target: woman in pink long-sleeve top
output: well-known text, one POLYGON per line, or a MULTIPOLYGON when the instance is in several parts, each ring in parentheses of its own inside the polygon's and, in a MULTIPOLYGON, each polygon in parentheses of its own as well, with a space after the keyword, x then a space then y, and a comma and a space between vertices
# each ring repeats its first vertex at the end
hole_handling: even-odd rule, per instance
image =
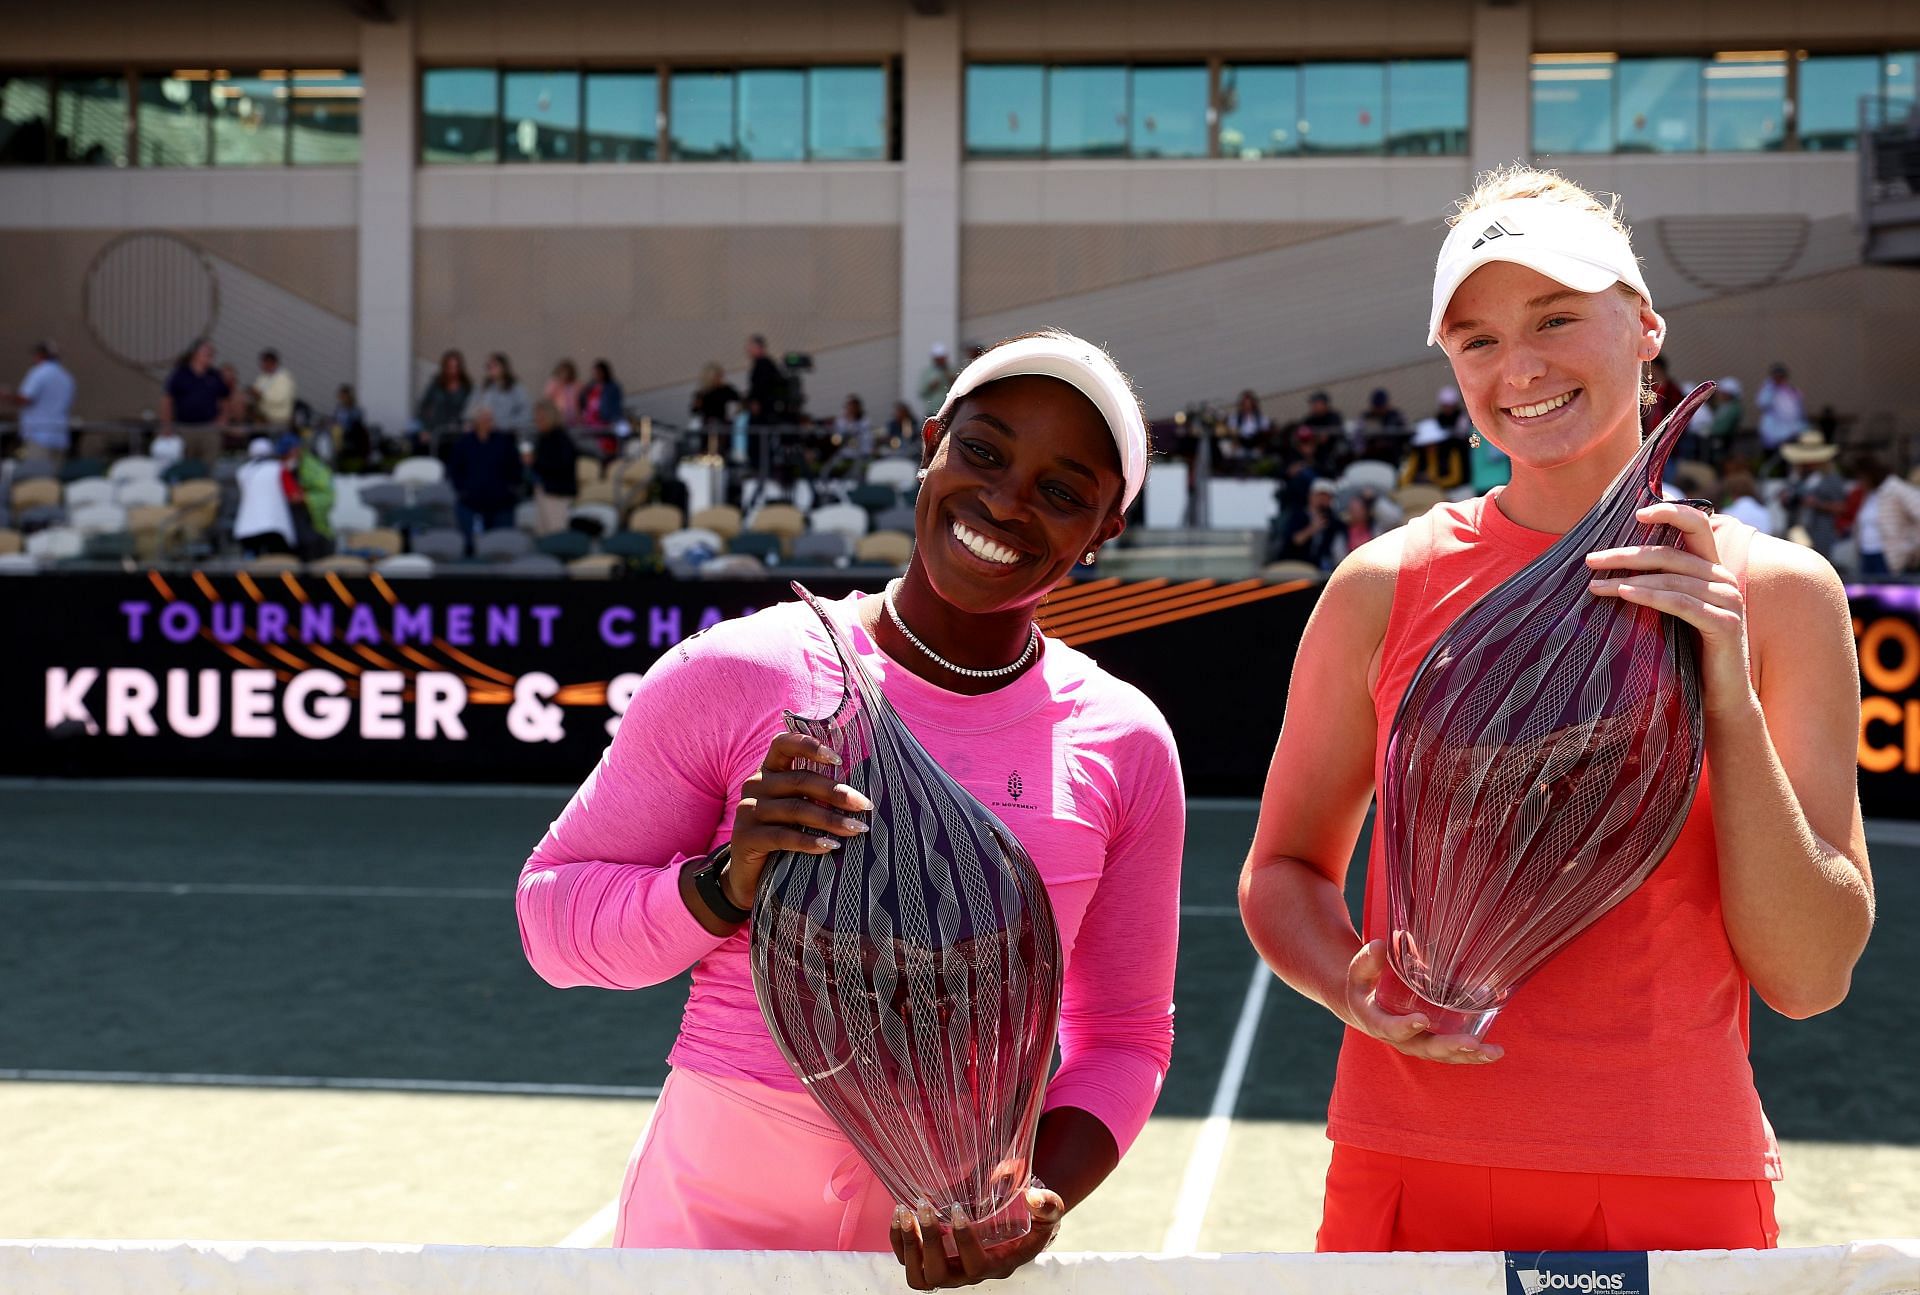
POLYGON ((894 1250, 916 1289, 965 1283, 1013 1271, 1052 1240, 1061 1219, 1109 1174, 1148 1118, 1168 1066, 1184 807, 1175 745, 1156 707, 1079 651, 1040 635, 1035 607, 1074 565, 1116 536, 1145 476, 1145 423, 1127 381, 1101 349, 1064 333, 1042 333, 1001 343, 961 373, 939 414, 926 422, 914 561, 888 591, 823 604, 909 728, 943 767, 1007 823, 1043 873, 1067 955, 1058 1070, 1049 1086, 1035 1152, 1034 1229, 1023 1238, 985 1250, 963 1224, 954 1230, 958 1259, 946 1255, 930 1209, 898 1210, 851 1145, 794 1079, 763 1024, 751 985, 745 917, 767 856, 785 848, 823 854, 864 829, 858 792, 793 764, 827 749, 784 728, 782 711, 823 715, 839 700, 842 673, 817 617, 789 602, 694 636, 649 670, 605 756, 524 867, 517 900, 523 943, 531 965, 552 985, 637 989, 692 971, 693 982, 659 1106, 627 1169, 615 1244, 652 1247, 894 1250))

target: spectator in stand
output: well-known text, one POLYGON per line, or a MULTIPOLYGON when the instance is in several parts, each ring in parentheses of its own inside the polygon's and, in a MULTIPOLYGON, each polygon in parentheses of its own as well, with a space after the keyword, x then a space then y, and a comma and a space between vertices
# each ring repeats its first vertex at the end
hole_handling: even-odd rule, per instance
POLYGON ((580 386, 576 367, 570 358, 563 358, 554 366, 543 392, 543 398, 552 403, 558 412, 562 423, 570 428, 580 422, 580 386))
POLYGON ((185 455, 212 466, 221 452, 221 426, 227 421, 227 404, 234 388, 213 365, 215 351, 211 343, 201 339, 181 358, 167 379, 161 403, 160 433, 164 435, 177 433, 182 442, 185 455))
POLYGON ((17 390, 1 392, 7 402, 19 407, 19 430, 23 443, 54 457, 63 457, 69 450, 71 409, 76 389, 73 377, 60 362, 54 343, 43 340, 35 345, 32 352, 34 360, 17 390))
MULTIPOLYGON (((1641 417, 1643 433, 1651 433, 1682 400, 1686 394, 1671 375, 1666 357, 1662 355, 1653 358, 1648 383, 1653 396, 1652 403, 1643 403, 1641 417)), ((1677 457, 1698 458, 1697 453, 1688 453, 1684 447, 1677 457)))
POLYGON ((435 378, 423 392, 416 406, 415 417, 429 444, 435 444, 439 436, 459 433, 474 391, 461 351, 451 348, 442 355, 435 378))
POLYGON ((261 351, 258 358, 260 371, 251 385, 252 422, 274 429, 284 429, 292 425, 297 394, 296 379, 282 364, 276 350, 269 348, 261 351))
MULTIPOLYGON (((1448 423, 1440 415, 1422 420, 1414 433, 1406 456, 1402 463, 1399 481, 1401 486, 1428 485, 1449 493, 1466 485, 1469 480, 1469 441, 1457 432, 1464 419, 1448 423)), ((1447 388, 1441 393, 1443 411, 1446 404, 1445 398, 1452 388, 1447 388)))
POLYGON ((755 334, 749 338, 746 350, 750 365, 747 380, 746 405, 750 422, 757 425, 778 425, 787 423, 792 416, 789 382, 769 355, 764 335, 755 334))
POLYGON ((543 399, 535 404, 534 417, 537 433, 531 455, 526 456, 533 477, 536 512, 536 532, 542 536, 568 530, 570 510, 578 493, 578 447, 571 434, 561 422, 558 409, 551 400, 543 399))
POLYGON ((1392 403, 1387 389, 1376 389, 1371 392, 1368 405, 1359 418, 1355 435, 1358 458, 1392 463, 1400 462, 1408 436, 1407 424, 1403 415, 1392 403))
POLYGON ((922 372, 917 389, 922 408, 927 417, 932 417, 942 405, 956 375, 950 364, 948 351, 945 343, 934 343, 930 349, 929 365, 922 372))
POLYGON ((915 416, 911 407, 904 401, 895 401, 885 428, 888 453, 894 453, 904 451, 911 452, 913 448, 913 439, 920 427, 920 421, 915 416))
POLYGON ((511 529, 523 479, 523 464, 513 435, 497 427, 493 404, 482 402, 473 411, 470 429, 455 442, 449 461, 448 474, 457 496, 456 512, 460 531, 468 538, 469 549, 476 530, 511 529))
POLYGON ((531 427, 531 403, 526 391, 517 381, 507 356, 496 352, 487 357, 485 382, 472 395, 466 413, 467 421, 474 422, 478 409, 485 408, 492 413, 492 425, 510 439, 531 427))
POLYGON ((298 432, 288 431, 281 434, 274 445, 283 467, 282 485, 292 518, 294 534, 294 552, 304 560, 311 560, 333 552, 334 533, 330 518, 334 497, 333 471, 303 440, 298 432))
POLYGON ((595 431, 612 431, 624 418, 624 390, 612 374, 609 362, 604 359, 597 359, 592 366, 590 382, 581 390, 579 397, 579 417, 577 425, 595 431))
POLYGON ((1745 523, 1761 533, 1771 534, 1775 531, 1771 512, 1759 498, 1757 484, 1752 474, 1742 469, 1728 472, 1721 482, 1718 511, 1745 523))
POLYGON ((371 433, 353 387, 349 384, 343 384, 337 388, 335 406, 327 420, 334 449, 333 461, 341 471, 355 473, 370 471, 375 458, 371 433))
POLYGON ((1381 528, 1376 512, 1377 498, 1371 488, 1352 491, 1342 507, 1343 533, 1335 565, 1349 553, 1376 537, 1381 528))
POLYGON ((1920 488, 1890 473, 1884 461, 1874 454, 1861 455, 1855 465, 1855 478, 1866 494, 1858 512, 1854 530, 1859 557, 1859 576, 1869 578, 1910 572, 1920 567, 1920 488))
POLYGON ((1336 487, 1332 480, 1320 476, 1309 483, 1307 510, 1299 525, 1293 528, 1288 538, 1287 557, 1307 562, 1329 573, 1337 562, 1342 525, 1336 511, 1336 487))
POLYGON ((1798 388, 1792 384, 1786 365, 1777 362, 1769 368, 1769 375, 1757 394, 1758 430, 1765 451, 1770 455, 1778 455, 1783 446, 1800 434, 1807 426, 1804 397, 1798 388))
POLYGON ((1277 515, 1269 524, 1267 555, 1269 561, 1288 559, 1306 560, 1293 538, 1308 527, 1312 520, 1312 491, 1317 478, 1310 455, 1295 452, 1282 460, 1280 480, 1275 488, 1277 515))
POLYGON ((1705 461, 1717 468, 1728 459, 1735 440, 1740 433, 1744 416, 1741 384, 1737 378, 1729 376, 1719 380, 1708 404, 1711 414, 1704 450, 1705 461))
POLYGON ((229 390, 229 395, 222 403, 220 423, 222 447, 225 447, 227 431, 247 431, 252 419, 252 391, 240 381, 236 366, 229 362, 223 362, 219 367, 219 374, 229 390))
POLYGON ((251 439, 247 448, 248 460, 238 469, 236 480, 239 496, 233 531, 235 539, 248 556, 293 553, 297 535, 285 481, 286 471, 281 458, 276 456, 274 443, 263 435, 251 439))
POLYGON ((1249 388, 1240 393, 1235 409, 1226 421, 1230 435, 1220 446, 1225 457, 1252 460, 1271 451, 1272 422, 1264 413, 1257 395, 1249 388))
POLYGON ((1839 521, 1850 487, 1848 482, 1834 467, 1837 450, 1819 431, 1808 430, 1780 447, 1781 456, 1794 473, 1782 498, 1790 522, 1789 537, 1810 547, 1831 561, 1840 536, 1839 521))
POLYGON ((1309 398, 1309 411, 1298 425, 1313 428, 1318 438, 1323 442, 1329 438, 1345 435, 1345 422, 1341 414, 1331 406, 1328 395, 1324 392, 1313 392, 1309 398))
POLYGON ((731 408, 742 400, 741 393, 727 381, 721 365, 717 362, 710 362, 702 368, 697 386, 690 403, 690 412, 701 419, 704 429, 708 423, 723 425, 729 420, 731 408))

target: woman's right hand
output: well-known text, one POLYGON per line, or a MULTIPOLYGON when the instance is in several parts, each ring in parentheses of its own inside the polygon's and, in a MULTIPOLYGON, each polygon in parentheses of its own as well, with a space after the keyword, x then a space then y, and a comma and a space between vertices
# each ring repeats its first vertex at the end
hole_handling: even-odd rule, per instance
POLYGON ((751 908, 758 881, 770 855, 783 850, 822 855, 838 848, 844 839, 866 833, 868 824, 853 815, 869 812, 874 806, 857 790, 822 773, 795 767, 800 760, 836 765, 839 757, 825 743, 801 734, 783 733, 773 740, 759 770, 747 780, 735 810, 730 859, 721 877, 728 899, 743 909, 751 908))
POLYGON ((1375 992, 1386 967, 1385 941, 1377 940, 1364 944, 1350 963, 1345 987, 1349 1021, 1359 1030, 1392 1046, 1405 1055, 1446 1064, 1485 1064, 1500 1059, 1504 1049, 1467 1034, 1438 1034, 1431 1032, 1427 1018, 1421 1014, 1399 1015, 1379 1007, 1375 992))

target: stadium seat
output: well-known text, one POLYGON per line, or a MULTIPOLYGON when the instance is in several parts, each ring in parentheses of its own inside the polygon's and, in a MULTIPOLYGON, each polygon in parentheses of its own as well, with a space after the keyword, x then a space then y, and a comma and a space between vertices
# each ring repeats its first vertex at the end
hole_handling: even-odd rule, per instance
POLYGON ((127 456, 113 462, 109 467, 107 474, 110 480, 117 482, 133 479, 158 479, 161 475, 164 465, 157 460, 146 456, 127 456))
POLYGON ((796 564, 827 565, 841 565, 851 559, 854 549, 854 537, 838 531, 809 532, 794 538, 789 551, 790 560, 796 564))
POLYGON ((443 481, 426 481, 411 487, 410 504, 415 507, 439 510, 451 515, 458 502, 457 493, 451 485, 443 481))
POLYGON ((437 529, 452 529, 447 524, 449 520, 443 510, 425 506, 406 505, 401 507, 379 510, 386 526, 410 532, 437 529))
POLYGON ((368 561, 362 557, 350 554, 335 554, 309 562, 307 570, 310 574, 321 575, 330 573, 345 576, 365 576, 370 569, 368 561))
POLYGON ((606 552, 575 557, 566 563, 566 572, 570 579, 612 579, 624 569, 624 562, 620 557, 606 552))
POLYGON ((37 574, 40 569, 40 563, 36 558, 23 553, 0 553, 0 575, 28 575, 37 574))
POLYGON ((70 510, 69 515, 69 524, 84 535, 93 535, 126 530, 128 518, 126 509, 115 503, 97 503, 70 510))
POLYGON ((592 552, 593 541, 585 532, 569 530, 539 537, 534 543, 534 547, 541 552, 568 562, 585 556, 592 552))
POLYGON ((635 509, 626 519, 626 529, 658 537, 682 528, 685 524, 685 516, 678 507, 667 504, 652 504, 635 509))
POLYGON ((159 478, 138 478, 119 483, 114 486, 114 502, 124 507, 166 504, 169 498, 169 486, 159 478))
POLYGON ((96 561, 123 561, 137 556, 138 543, 135 535, 127 531, 114 531, 88 535, 84 541, 83 555, 86 559, 96 561))
POLYGON ((190 534, 199 535, 212 527, 219 513, 221 501, 221 487, 216 481, 202 478, 180 482, 171 488, 169 502, 179 516, 180 526, 190 534))
POLYGON ((367 505, 382 513, 407 506, 410 501, 408 488, 402 483, 391 481, 382 481, 363 484, 359 492, 361 500, 367 505))
POLYGON ((669 562, 700 561, 725 553, 726 543, 717 533, 701 528, 684 528, 659 537, 660 554, 669 562))
POLYGON ((241 569, 250 574, 276 576, 284 572, 300 573, 303 565, 301 559, 291 554, 265 554, 246 560, 241 569))
POLYGON ((12 474, 14 482, 33 480, 60 480, 60 472, 50 460, 36 455, 15 460, 12 474))
POLYGON ((439 561, 458 561, 466 556, 466 538, 459 530, 451 528, 431 527, 420 531, 411 536, 411 551, 439 561))
POLYGON ((64 526, 53 526, 25 536, 24 549, 27 554, 45 562, 81 556, 84 551, 85 537, 76 529, 64 526))
POLYGON ((604 503, 577 503, 569 509, 569 525, 578 528, 585 522, 598 534, 604 536, 617 531, 619 523, 619 513, 613 505, 604 503))
POLYGON ((164 554, 169 540, 180 530, 179 515, 173 507, 162 505, 143 505, 127 509, 126 530, 134 536, 140 557, 155 561, 164 554))
POLYGON ((372 528, 363 530, 349 531, 342 534, 341 547, 344 552, 359 554, 373 554, 385 557, 401 554, 405 547, 404 537, 399 531, 389 528, 372 528))
POLYGON ((642 564, 653 561, 658 547, 655 535, 645 532, 623 531, 603 538, 600 543, 602 552, 616 556, 630 564, 642 564))
POLYGON ((19 532, 9 529, 0 529, 0 555, 18 554, 22 552, 23 546, 23 539, 19 532))
POLYGON ((498 570, 504 575, 519 577, 548 578, 560 578, 567 574, 566 564, 556 557, 540 553, 530 553, 516 558, 502 565, 498 570))
POLYGON ((534 552, 533 538, 518 530, 502 529, 482 532, 475 540, 474 549, 475 558, 496 562, 509 562, 534 552))
POLYGON ((63 492, 61 483, 54 476, 22 480, 17 475, 10 492, 11 509, 16 513, 39 507, 52 507, 61 505, 63 492))
POLYGON ((914 538, 909 534, 896 531, 880 531, 859 538, 855 543, 854 561, 867 564, 906 565, 911 555, 914 538))
POLYGON ((754 530, 777 535, 789 540, 807 530, 805 513, 793 505, 782 503, 772 503, 761 506, 748 519, 748 527, 754 530))
POLYGON ((378 514, 357 497, 337 497, 329 513, 329 520, 336 534, 356 530, 371 529, 379 524, 378 514))
POLYGON ((764 562, 778 563, 782 550, 781 537, 754 531, 743 531, 727 540, 727 550, 732 553, 753 556, 764 562))
POLYGON ((901 490, 917 479, 918 464, 914 459, 903 457, 893 457, 874 460, 868 464, 865 473, 865 484, 876 486, 886 486, 901 490))
POLYGON ((210 475, 208 467, 200 460, 183 458, 169 463, 162 472, 161 479, 170 485, 192 480, 207 479, 210 475))
POLYGON ((698 511, 688 519, 689 527, 711 530, 725 539, 730 540, 741 533, 744 528, 742 513, 738 508, 722 503, 698 511))
POLYGON ((829 531, 842 533, 856 538, 867 533, 870 528, 870 517, 865 509, 855 504, 831 504, 816 509, 808 516, 809 530, 813 532, 829 531))
POLYGON ((522 502, 516 506, 514 516, 514 528, 531 534, 537 533, 539 526, 538 505, 530 499, 522 502))
POLYGON ((848 494, 849 502, 872 514, 898 506, 900 499, 899 491, 889 485, 866 484, 855 488, 848 494))
POLYGON ((401 460, 393 469, 392 476, 396 483, 420 485, 445 481, 446 471, 445 466, 439 459, 426 456, 413 456, 401 460))
POLYGON ((758 577, 767 575, 766 566, 756 557, 743 554, 726 554, 706 560, 699 565, 698 574, 704 578, 725 577, 758 577))
POLYGON ((61 480, 69 483, 96 476, 104 477, 108 466, 104 460, 92 457, 71 457, 59 468, 58 475, 61 480))
POLYGON ((1269 582, 1277 583, 1299 579, 1320 579, 1323 574, 1319 568, 1312 563, 1296 560, 1283 560, 1267 564, 1262 570, 1262 576, 1269 582))
POLYGON ((1399 486, 1399 471, 1394 465, 1376 460, 1357 460, 1348 466, 1337 480, 1336 487, 1343 492, 1350 489, 1371 489, 1382 495, 1390 494, 1399 486))
POLYGON ((70 510, 102 503, 111 503, 115 501, 115 484, 103 476, 95 476, 68 482, 64 488, 63 501, 70 510))
POLYGON ((374 570, 385 577, 428 577, 434 574, 435 564, 430 557, 417 553, 402 553, 382 559, 375 564, 374 570))
POLYGON ((52 527, 66 525, 67 513, 64 507, 58 504, 49 504, 30 507, 18 512, 13 520, 14 526, 25 534, 52 527))
POLYGON ((620 496, 624 498, 644 489, 652 480, 655 474, 654 464, 647 458, 623 458, 609 465, 604 474, 604 479, 613 482, 620 496))
POLYGON ((611 506, 617 504, 617 492, 615 484, 609 481, 599 480, 581 484, 575 497, 575 504, 602 504, 611 506))
POLYGON ((873 518, 873 530, 895 530, 910 534, 916 530, 916 515, 912 506, 902 505, 879 512, 873 518))
POLYGON ((583 455, 576 460, 576 484, 578 488, 601 482, 606 474, 598 459, 583 455))
POLYGON ((1393 491, 1391 497, 1409 520, 1423 514, 1445 499, 1445 493, 1438 488, 1429 485, 1413 484, 1393 491))

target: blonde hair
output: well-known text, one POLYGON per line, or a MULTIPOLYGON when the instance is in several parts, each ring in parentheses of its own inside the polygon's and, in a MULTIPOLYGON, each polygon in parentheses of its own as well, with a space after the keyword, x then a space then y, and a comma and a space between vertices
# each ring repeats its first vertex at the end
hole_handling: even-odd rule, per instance
MULTIPOLYGON (((1562 203, 1601 217, 1631 243, 1631 230, 1620 218, 1620 200, 1618 194, 1606 194, 1606 201, 1560 172, 1516 161, 1477 175, 1472 191, 1459 199, 1446 221, 1452 228, 1475 211, 1507 200, 1535 198, 1562 203)), ((1657 399, 1649 365, 1642 365, 1639 399, 1642 409, 1651 407, 1657 399)), ((1621 282, 1615 287, 1639 305, 1642 300, 1637 290, 1621 282)))

